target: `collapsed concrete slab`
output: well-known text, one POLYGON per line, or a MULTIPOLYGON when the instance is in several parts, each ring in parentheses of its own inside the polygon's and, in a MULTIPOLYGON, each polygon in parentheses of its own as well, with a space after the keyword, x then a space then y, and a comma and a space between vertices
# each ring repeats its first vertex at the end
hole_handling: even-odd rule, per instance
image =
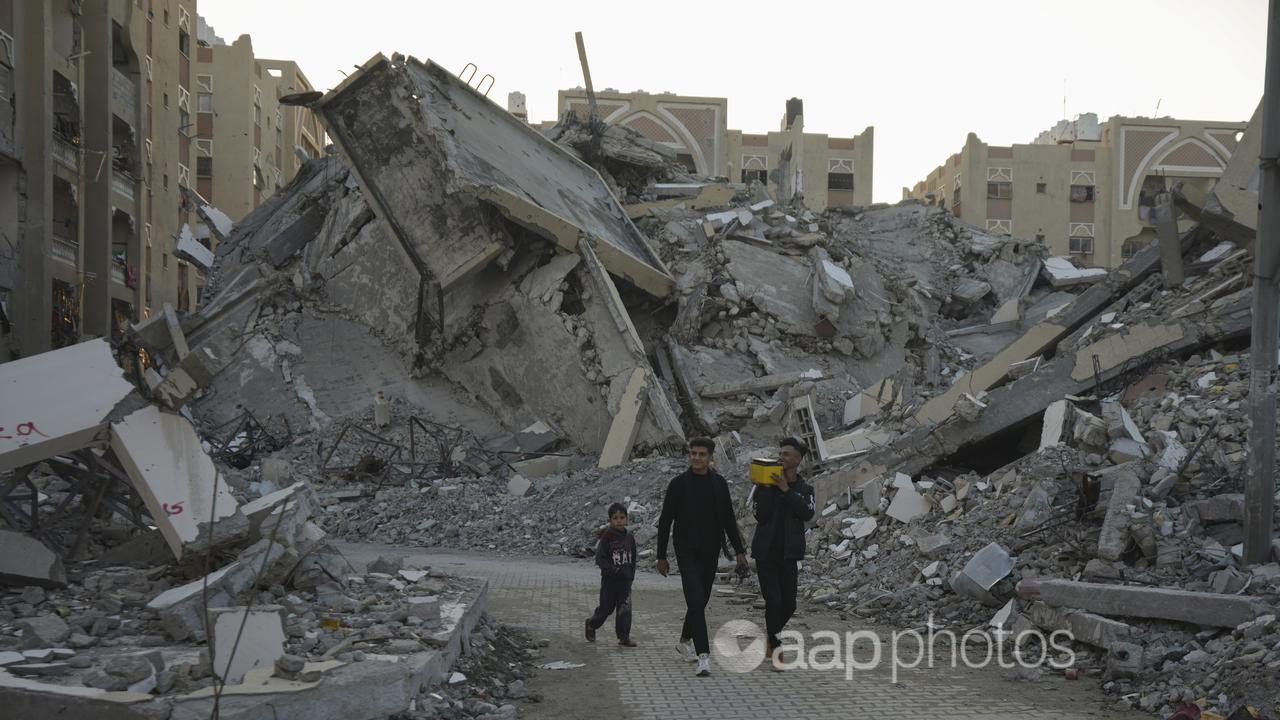
POLYGON ((1129 527, 1131 511, 1141 489, 1141 480, 1136 473, 1132 463, 1122 466, 1124 471, 1112 473, 1114 482, 1098 544, 1098 556, 1111 562, 1119 560, 1129 543, 1129 527))
POLYGON ((1022 597, 1039 600, 1052 607, 1076 608, 1103 615, 1170 620, 1211 627, 1234 627, 1254 620, 1267 612, 1268 606, 1259 599, 1250 597, 1186 591, 1155 587, 1121 586, 1053 579, 1023 580, 1017 590, 1022 597))
POLYGON ((106 420, 112 410, 134 390, 116 363, 107 340, 99 339, 0 364, 0 472, 41 461, 59 454, 71 452, 106 439, 106 420))
POLYGON ((435 63, 377 55, 326 96, 317 107, 337 143, 350 161, 379 214, 425 274, 444 292, 497 258, 504 250, 503 244, 467 231, 474 228, 441 228, 431 202, 424 202, 423 189, 467 193, 503 213, 512 220, 571 251, 576 249, 581 232, 602 242, 598 252, 609 271, 656 295, 665 297, 673 282, 664 265, 629 219, 596 172, 435 63))
POLYGON ((33 585, 44 587, 59 587, 65 585, 67 580, 61 558, 35 538, 25 533, 6 529, 0 529, 0 585, 22 586, 33 585))
POLYGON ((111 425, 111 445, 174 554, 180 560, 186 551, 199 551, 244 537, 248 530, 248 523, 224 481, 220 482, 213 461, 204 450, 194 428, 186 418, 148 406, 111 425))
MULTIPOLYGON (((863 457, 855 467, 851 477, 857 482, 881 475, 891 469, 914 475, 962 448, 1023 424, 1042 414, 1049 405, 1063 397, 1083 394, 1100 382, 1106 382, 1131 369, 1134 362, 1152 362, 1200 347, 1247 334, 1251 326, 1250 297, 1246 294, 1225 307, 1215 317, 1171 326, 1166 323, 1148 324, 1127 328, 1099 341, 1074 349, 1060 345, 1057 357, 1032 374, 991 391, 985 403, 990 407, 971 422, 947 422, 935 427, 923 427, 900 436, 888 447, 872 451, 863 457), (1134 337, 1133 346, 1124 342, 1124 337, 1134 337), (1099 365, 1098 372, 1093 372, 1095 356, 1099 365)), ((844 488, 831 488, 830 493, 839 492, 844 488)))
POLYGON ((211 646, 214 673, 227 684, 238 684, 242 682, 246 673, 258 667, 270 667, 285 653, 284 608, 277 606, 261 606, 253 608, 242 607, 211 609, 209 614, 213 634, 211 646))

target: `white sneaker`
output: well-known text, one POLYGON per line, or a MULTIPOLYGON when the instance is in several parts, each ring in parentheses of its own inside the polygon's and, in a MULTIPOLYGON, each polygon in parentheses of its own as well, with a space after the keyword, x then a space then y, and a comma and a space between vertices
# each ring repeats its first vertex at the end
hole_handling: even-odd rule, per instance
POLYGON ((697 664, 695 674, 698 677, 706 677, 710 676, 710 672, 709 655, 705 653, 697 656, 697 664))
POLYGON ((689 641, 681 641, 676 644, 676 649, 682 660, 686 662, 692 663, 697 661, 698 657, 691 640, 689 641))

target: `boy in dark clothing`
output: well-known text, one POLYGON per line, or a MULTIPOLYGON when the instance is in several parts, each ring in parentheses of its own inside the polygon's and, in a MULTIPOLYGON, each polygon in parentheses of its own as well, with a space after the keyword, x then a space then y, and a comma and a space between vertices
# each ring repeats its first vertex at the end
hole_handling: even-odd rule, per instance
POLYGON ((594 642, 597 629, 603 625, 608 616, 616 610, 615 628, 619 644, 626 647, 635 647, 636 643, 630 639, 632 617, 631 586, 634 579, 637 554, 635 536, 626 530, 628 515, 625 507, 619 503, 613 503, 608 509, 609 525, 602 533, 597 543, 595 559, 601 570, 601 584, 599 605, 585 623, 585 636, 588 641, 594 642))
POLYGON ((685 661, 697 661, 696 675, 702 677, 710 675, 708 630, 704 611, 711 595, 722 541, 726 535, 733 546, 740 571, 747 566, 742 538, 737 526, 727 482, 709 466, 715 445, 707 438, 695 438, 689 442, 690 469, 672 479, 667 487, 658 524, 657 551, 657 569, 664 577, 668 574, 667 545, 674 524, 674 543, 687 610, 677 648, 685 661))
POLYGON ((783 472, 772 474, 774 485, 759 485, 753 489, 752 503, 757 526, 752 543, 752 555, 755 559, 760 586, 766 605, 767 654, 776 670, 780 667, 774 655, 780 644, 779 634, 794 613, 797 605, 798 561, 803 559, 805 551, 805 525, 815 515, 815 499, 813 489, 796 470, 808 449, 802 442, 794 438, 786 438, 780 442, 779 457, 783 472))

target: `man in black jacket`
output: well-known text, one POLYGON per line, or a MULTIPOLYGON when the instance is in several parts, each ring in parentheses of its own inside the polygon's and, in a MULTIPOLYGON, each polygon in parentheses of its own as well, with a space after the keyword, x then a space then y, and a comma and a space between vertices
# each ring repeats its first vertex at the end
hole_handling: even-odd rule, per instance
POLYGON ((815 499, 813 489, 796 470, 809 449, 800 441, 790 437, 781 441, 778 455, 783 471, 771 475, 775 485, 759 485, 754 488, 752 503, 757 525, 752 543, 752 555, 755 559, 759 582, 766 606, 767 652, 776 670, 780 667, 774 655, 780 644, 779 634, 797 608, 798 563, 805 555, 805 525, 815 515, 815 499))
POLYGON ((684 659, 697 662, 695 675, 703 677, 710 675, 708 630, 704 611, 711 595, 722 541, 726 535, 733 546, 740 571, 745 571, 747 563, 742 539, 736 523, 727 481, 709 467, 715 444, 707 438, 690 439, 688 450, 690 469, 670 480, 665 493, 658 525, 657 550, 657 569, 664 577, 668 575, 667 543, 674 522, 674 545, 687 608, 678 649, 684 659))

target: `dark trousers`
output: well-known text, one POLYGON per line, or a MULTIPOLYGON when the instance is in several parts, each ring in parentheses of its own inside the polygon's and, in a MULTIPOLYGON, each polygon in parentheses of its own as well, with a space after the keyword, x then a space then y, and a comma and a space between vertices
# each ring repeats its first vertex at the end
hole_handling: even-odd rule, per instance
POLYGON ((588 621, 594 630, 602 627, 609 615, 616 612, 615 619, 615 629, 618 639, 626 639, 630 637, 632 618, 631 588, 632 580, 623 578, 602 577, 599 604, 588 621))
POLYGON ((687 608, 680 639, 692 639, 698 654, 709 653, 709 642, 705 611, 713 590, 713 586, 719 558, 718 547, 709 552, 693 552, 677 555, 683 592, 687 608))
POLYGON ((757 559, 757 570, 760 587, 766 606, 766 629, 768 637, 773 647, 781 645, 778 636, 794 613, 797 607, 798 565, 796 560, 784 560, 776 558, 757 559))

